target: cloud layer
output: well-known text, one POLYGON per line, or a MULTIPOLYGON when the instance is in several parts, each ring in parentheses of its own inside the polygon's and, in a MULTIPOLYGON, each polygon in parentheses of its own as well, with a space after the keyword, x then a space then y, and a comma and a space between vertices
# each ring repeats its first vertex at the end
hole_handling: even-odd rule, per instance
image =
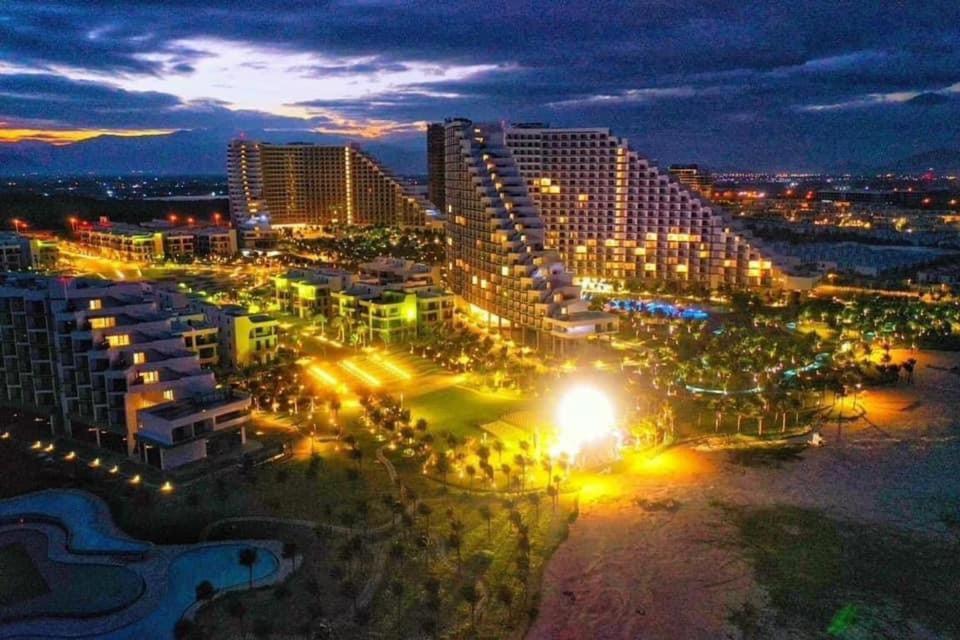
MULTIPOLYGON (((670 161, 699 161, 716 166, 798 169, 827 167, 845 162, 872 164, 960 140, 960 9, 956 1, 845 2, 753 0, 613 2, 382 2, 375 0, 317 3, 160 0, 130 3, 90 0, 6 0, 0 7, 0 130, 0 140, 55 138, 63 143, 104 130, 128 134, 173 130, 214 131, 225 137, 245 131, 283 140, 314 133, 363 138, 420 149, 422 123, 458 114, 480 119, 538 120, 561 125, 609 126, 648 155, 670 161)), ((419 162, 399 170, 423 170, 419 162)))

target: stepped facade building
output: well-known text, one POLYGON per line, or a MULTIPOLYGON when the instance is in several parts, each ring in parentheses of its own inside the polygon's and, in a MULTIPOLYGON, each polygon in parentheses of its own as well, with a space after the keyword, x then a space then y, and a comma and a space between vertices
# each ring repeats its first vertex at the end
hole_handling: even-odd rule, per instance
POLYGON ((589 311, 556 252, 544 250, 545 229, 535 199, 528 190, 526 180, 505 141, 504 131, 496 126, 477 125, 464 118, 445 122, 445 185, 448 283, 453 291, 475 312, 489 323, 518 330, 525 342, 535 341, 542 346, 545 338, 553 348, 563 349, 572 340, 616 331, 616 318, 607 314, 589 311))
POLYGON ((141 283, 113 283, 101 280, 12 274, 0 277, 0 356, 2 360, 0 402, 51 414, 55 432, 123 453, 164 470, 227 452, 238 452, 245 438, 244 428, 250 417, 250 398, 243 394, 219 387, 213 372, 200 364, 211 338, 205 325, 186 322, 160 307, 150 287, 141 283))
POLYGON ((274 225, 379 225, 424 226, 429 204, 371 156, 355 146, 328 146, 304 143, 276 144, 235 139, 228 146, 228 188, 231 216, 236 223, 267 214, 274 225))

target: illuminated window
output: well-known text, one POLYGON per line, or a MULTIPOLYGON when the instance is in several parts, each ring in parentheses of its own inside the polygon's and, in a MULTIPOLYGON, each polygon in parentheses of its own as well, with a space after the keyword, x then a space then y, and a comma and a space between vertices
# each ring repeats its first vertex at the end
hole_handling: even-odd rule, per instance
POLYGON ((509 274, 509 267, 505 265, 501 267, 501 275, 504 276, 508 276, 509 274))
POLYGON ((590 199, 588 194, 580 193, 582 194, 578 194, 578 201, 581 202, 586 202, 590 199))
POLYGON ((110 347, 115 347, 128 346, 130 343, 130 336, 126 334, 122 334, 118 335, 107 336, 107 341, 110 347))
POLYGON ((155 383, 159 381, 159 373, 156 371, 146 371, 141 373, 142 379, 144 384, 148 384, 155 383))
POLYGON ((143 364, 146 360, 144 352, 135 352, 133 355, 133 364, 143 364))
POLYGON ((657 233, 650 232, 645 234, 645 239, 648 240, 657 240, 657 233))
POLYGON ((115 326, 115 317, 102 317, 100 318, 91 318, 90 322, 92 329, 99 329, 110 328, 115 326))
POLYGON ((89 310, 98 310, 102 308, 102 301, 99 299, 91 299, 89 302, 89 310))
POLYGON ((173 389, 166 389, 168 390, 164 390, 163 395, 164 399, 169 400, 174 400, 175 398, 175 393, 173 389))

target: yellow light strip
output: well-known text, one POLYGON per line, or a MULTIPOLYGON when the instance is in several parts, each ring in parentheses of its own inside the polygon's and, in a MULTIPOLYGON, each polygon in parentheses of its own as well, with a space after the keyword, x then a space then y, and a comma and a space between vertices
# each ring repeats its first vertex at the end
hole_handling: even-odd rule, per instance
POLYGON ((339 384, 339 380, 331 374, 318 366, 314 365, 309 368, 309 373, 315 378, 327 385, 335 387, 339 384))
POLYGON ((362 369, 355 363, 348 360, 344 360, 339 363, 339 365, 355 376, 361 379, 371 386, 377 387, 382 384, 380 380, 377 377, 362 369))
POLYGON ((411 379, 412 375, 398 365, 378 353, 372 358, 376 363, 383 368, 394 375, 402 379, 407 380, 411 379))

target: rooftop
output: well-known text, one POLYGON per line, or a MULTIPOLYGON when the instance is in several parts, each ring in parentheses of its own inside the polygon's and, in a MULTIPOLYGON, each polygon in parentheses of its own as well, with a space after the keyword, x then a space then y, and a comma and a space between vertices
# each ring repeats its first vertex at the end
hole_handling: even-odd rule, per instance
POLYGON ((247 395, 232 389, 219 390, 204 394, 200 394, 156 405, 142 411, 167 421, 174 421, 200 412, 213 410, 232 403, 248 399, 247 395))

